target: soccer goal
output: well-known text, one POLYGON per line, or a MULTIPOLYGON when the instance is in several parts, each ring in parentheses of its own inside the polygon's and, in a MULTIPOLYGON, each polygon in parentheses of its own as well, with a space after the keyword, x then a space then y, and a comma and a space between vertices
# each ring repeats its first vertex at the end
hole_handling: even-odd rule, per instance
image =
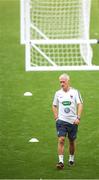
POLYGON ((27 71, 33 71, 56 70, 99 70, 99 66, 95 66, 92 62, 93 56, 93 51, 91 45, 98 43, 98 40, 90 40, 90 18, 91 0, 21 0, 21 43, 25 45, 26 58, 25 62, 27 71))

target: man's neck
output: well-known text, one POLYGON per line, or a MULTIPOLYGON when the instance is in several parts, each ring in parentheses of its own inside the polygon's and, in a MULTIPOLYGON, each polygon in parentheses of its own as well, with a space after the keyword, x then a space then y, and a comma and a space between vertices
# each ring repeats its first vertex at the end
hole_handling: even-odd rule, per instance
POLYGON ((70 90, 70 86, 65 89, 63 88, 61 89, 65 92, 68 92, 70 90))

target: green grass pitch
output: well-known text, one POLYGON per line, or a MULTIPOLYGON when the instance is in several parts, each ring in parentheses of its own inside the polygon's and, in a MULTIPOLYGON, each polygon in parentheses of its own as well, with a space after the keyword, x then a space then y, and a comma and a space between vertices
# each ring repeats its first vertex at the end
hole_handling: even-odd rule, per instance
MULTIPOLYGON (((56 90, 59 88, 58 77, 62 72, 25 72, 24 67, 24 46, 20 46, 20 13, 19 0, 0 0, 0 179, 99 179, 99 71, 95 72, 67 72, 71 77, 72 86, 79 89, 84 99, 84 109, 78 134, 76 156, 76 166, 72 168, 67 167, 68 155, 68 149, 66 141, 65 154, 65 169, 62 171, 57 171, 55 167, 58 159, 57 156, 57 142, 56 131, 51 108, 53 96, 56 90), (27 142, 33 137, 39 138, 40 143, 31 143, 27 142), (27 90, 33 93, 33 97, 24 97, 23 95, 27 90)), ((99 0, 92 0, 91 34, 91 38, 99 38, 99 0)), ((93 61, 99 65, 99 45, 93 45, 94 55, 93 61)))

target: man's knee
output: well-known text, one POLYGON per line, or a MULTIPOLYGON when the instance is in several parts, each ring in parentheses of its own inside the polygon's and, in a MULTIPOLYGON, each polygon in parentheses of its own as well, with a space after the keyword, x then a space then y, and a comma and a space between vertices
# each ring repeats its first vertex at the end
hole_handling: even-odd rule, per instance
POLYGON ((58 142, 60 143, 58 144, 64 145, 65 139, 65 137, 59 137, 58 142))

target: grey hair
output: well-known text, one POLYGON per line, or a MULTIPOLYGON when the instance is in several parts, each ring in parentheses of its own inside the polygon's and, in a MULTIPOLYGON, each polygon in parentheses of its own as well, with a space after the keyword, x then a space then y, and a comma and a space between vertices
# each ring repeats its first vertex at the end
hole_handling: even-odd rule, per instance
POLYGON ((70 79, 69 75, 64 73, 65 74, 60 75, 59 78, 60 80, 62 78, 69 81, 70 79))

